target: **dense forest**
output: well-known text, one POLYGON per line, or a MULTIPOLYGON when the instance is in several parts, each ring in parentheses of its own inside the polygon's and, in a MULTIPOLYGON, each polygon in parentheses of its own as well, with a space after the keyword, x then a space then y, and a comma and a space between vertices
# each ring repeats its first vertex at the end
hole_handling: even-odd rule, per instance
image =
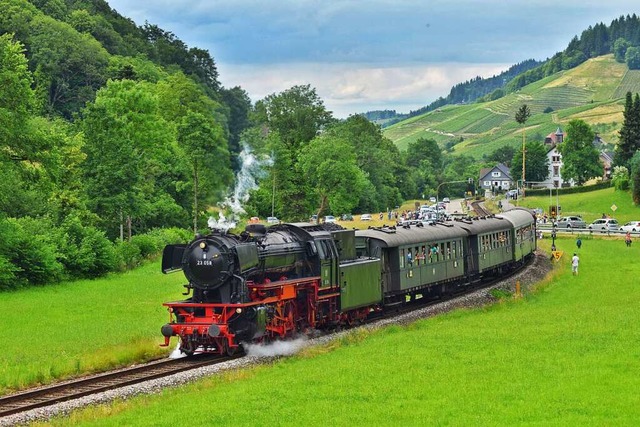
POLYGON ((407 198, 432 194, 440 181, 476 175, 480 166, 470 158, 444 156, 434 141, 417 141, 406 154, 399 152, 392 142, 382 136, 380 128, 359 115, 336 121, 311 86, 296 86, 252 104, 248 95, 241 87, 222 88, 211 52, 186 45, 177 36, 150 23, 139 26, 112 10, 104 0, 0 0, 0 289, 13 289, 71 278, 92 277, 135 266, 162 249, 165 244, 183 241, 206 227, 207 219, 231 191, 239 164, 239 153, 245 146, 272 160, 246 205, 247 215, 267 216, 273 208, 280 218, 291 221, 305 219, 313 213, 375 212, 394 208, 407 198))
MULTIPOLYGON (((305 220, 312 214, 374 213, 396 208, 403 200, 433 196, 440 183, 478 176, 479 171, 504 155, 497 152, 487 157, 487 164, 467 156, 450 156, 432 140, 418 139, 403 153, 382 134, 380 127, 359 114, 337 121, 310 85, 297 85, 253 103, 242 87, 222 88, 212 52, 185 45, 176 35, 149 23, 139 26, 112 10, 104 0, 0 0, 0 291, 76 278, 92 277, 135 266, 170 243, 183 242, 207 227, 207 218, 218 210, 233 187, 241 150, 248 147, 255 155, 271 159, 244 207, 248 216, 268 216, 272 212, 285 221, 305 220)), ((489 81, 476 80, 455 86, 451 96, 466 102, 506 80, 502 74, 489 81)), ((614 44, 626 60, 633 55, 635 39, 632 35, 614 44)), ((461 195, 466 189, 464 184, 443 186, 441 196, 461 195)), ((528 61, 510 69, 514 74, 536 64, 528 61)), ((622 19, 628 32, 638 22, 636 17, 622 19)))

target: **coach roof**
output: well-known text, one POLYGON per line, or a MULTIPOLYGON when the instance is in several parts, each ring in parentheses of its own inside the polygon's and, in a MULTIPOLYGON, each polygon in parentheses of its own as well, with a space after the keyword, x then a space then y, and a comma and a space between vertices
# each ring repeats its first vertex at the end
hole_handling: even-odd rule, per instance
POLYGON ((434 242, 453 239, 461 237, 465 237, 469 234, 456 222, 448 222, 447 225, 442 224, 426 225, 422 227, 416 226, 405 228, 399 226, 395 228, 372 228, 364 230, 356 230, 356 237, 366 237, 378 240, 384 242, 383 246, 390 247, 409 245, 425 242, 434 242))

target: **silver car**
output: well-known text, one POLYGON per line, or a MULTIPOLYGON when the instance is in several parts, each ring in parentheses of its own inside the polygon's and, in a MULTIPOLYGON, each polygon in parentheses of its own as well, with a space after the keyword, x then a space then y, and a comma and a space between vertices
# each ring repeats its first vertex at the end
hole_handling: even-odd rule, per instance
POLYGON ((578 229, 586 229, 587 225, 585 221, 579 216, 565 216, 567 217, 562 217, 557 221, 556 225, 558 228, 562 228, 571 229, 571 228, 578 229))
POLYGON ((618 220, 610 218, 605 219, 600 219, 596 220, 588 226, 588 229, 591 230, 604 232, 611 231, 617 231, 619 228, 618 220))

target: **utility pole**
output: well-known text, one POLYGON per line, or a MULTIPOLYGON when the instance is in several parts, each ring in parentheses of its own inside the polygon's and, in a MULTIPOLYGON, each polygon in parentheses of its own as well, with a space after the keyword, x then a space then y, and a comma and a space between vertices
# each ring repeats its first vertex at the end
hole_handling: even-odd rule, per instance
POLYGON ((525 130, 524 126, 531 114, 529 107, 524 103, 518 110, 515 115, 515 120, 524 127, 522 129, 523 135, 522 158, 522 195, 524 198, 525 192, 525 164, 526 147, 525 140, 525 130))
POLYGON ((525 135, 524 128, 523 130, 523 134, 522 155, 522 195, 524 198, 525 194, 525 176, 526 166, 525 168, 526 162, 526 152, 525 135))

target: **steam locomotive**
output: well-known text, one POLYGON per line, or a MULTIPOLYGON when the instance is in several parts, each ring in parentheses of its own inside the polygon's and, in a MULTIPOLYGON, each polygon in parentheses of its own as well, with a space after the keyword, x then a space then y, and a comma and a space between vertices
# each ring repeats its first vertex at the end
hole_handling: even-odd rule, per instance
POLYGON ((372 227, 366 230, 347 230, 335 224, 290 223, 267 227, 251 223, 243 233, 235 234, 213 230, 208 235, 198 235, 188 244, 166 246, 163 253, 162 268, 163 273, 182 270, 188 280, 184 300, 164 303, 170 314, 170 322, 160 328, 167 347, 173 335, 180 339, 180 350, 188 355, 201 352, 232 354, 244 343, 262 342, 289 337, 308 330, 337 328, 362 322, 372 315, 383 314, 418 298, 435 298, 468 291, 485 279, 506 274, 524 265, 536 249, 535 217, 530 210, 517 208, 502 214, 417 225, 372 227))

